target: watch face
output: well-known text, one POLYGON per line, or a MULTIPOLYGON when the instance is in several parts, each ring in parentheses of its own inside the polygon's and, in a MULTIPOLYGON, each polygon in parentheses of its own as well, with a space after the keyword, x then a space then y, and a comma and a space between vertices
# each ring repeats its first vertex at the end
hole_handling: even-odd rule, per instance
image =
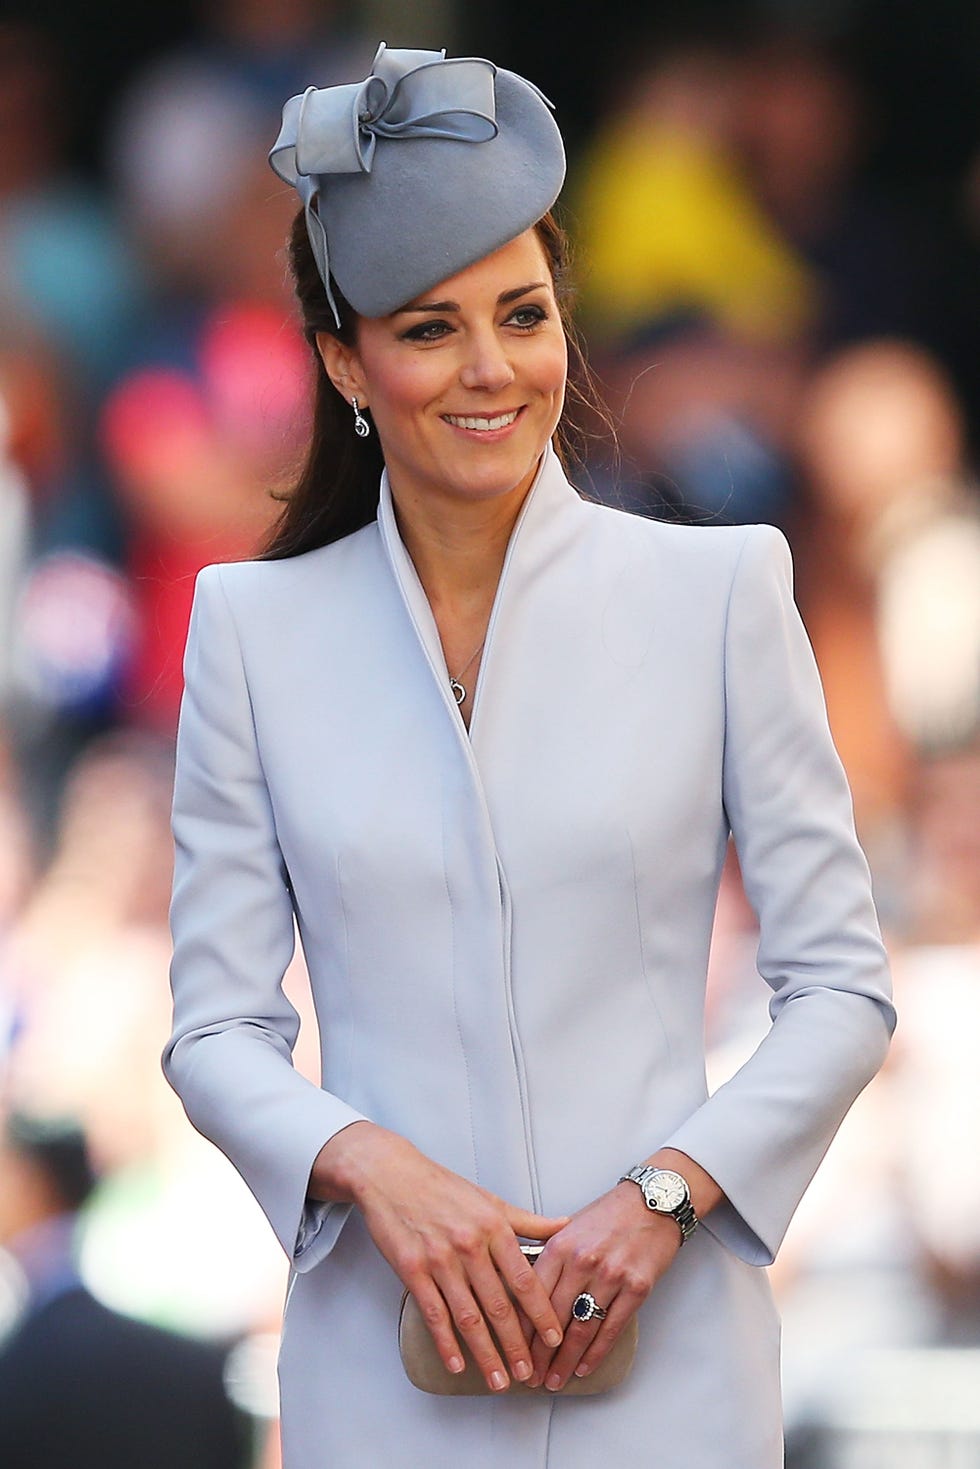
POLYGON ((669 1212, 683 1205, 688 1200, 688 1190, 685 1182, 681 1176, 669 1170, 661 1170, 648 1180, 645 1191, 656 1209, 669 1212))

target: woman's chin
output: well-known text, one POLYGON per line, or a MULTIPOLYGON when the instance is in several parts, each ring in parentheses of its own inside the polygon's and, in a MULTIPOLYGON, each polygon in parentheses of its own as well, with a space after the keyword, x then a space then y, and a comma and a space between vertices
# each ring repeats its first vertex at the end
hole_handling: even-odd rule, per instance
POLYGON ((544 449, 543 445, 532 452, 519 455, 511 453, 494 456, 488 455, 483 463, 464 463, 460 455, 457 460, 452 477, 447 484, 448 493, 468 500, 482 502, 524 494, 530 486, 537 472, 544 449))

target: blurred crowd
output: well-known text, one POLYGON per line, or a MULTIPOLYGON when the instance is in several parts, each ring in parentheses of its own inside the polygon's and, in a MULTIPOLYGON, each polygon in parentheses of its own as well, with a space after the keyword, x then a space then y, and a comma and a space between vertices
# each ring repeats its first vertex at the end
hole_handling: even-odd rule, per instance
MULTIPOLYGON (((954 205, 940 227, 868 182, 875 110, 858 77, 834 49, 768 30, 736 44, 697 37, 645 49, 572 167, 564 215, 577 246, 582 327, 616 438, 589 418, 577 475, 583 492, 640 513, 707 523, 769 521, 785 529, 795 552, 798 598, 818 657, 893 960, 901 1027, 888 1067, 858 1102, 801 1209, 773 1274, 784 1315, 789 1456, 796 1469, 947 1464, 941 1444, 966 1433, 980 1456, 980 1396, 950 1363, 980 1361, 980 1095, 971 1064, 980 1015, 980 498, 975 473, 980 384, 973 364, 980 312, 965 279, 980 260, 980 158, 951 186, 954 205)), ((59 98, 65 80, 44 30, 0 21, 0 1113, 8 1136, 0 1158, 0 1359, 31 1313, 36 1274, 17 1238, 51 1238, 56 1290, 80 1289, 103 1309, 221 1347, 226 1392, 250 1432, 235 1451, 241 1465, 276 1464, 273 1358, 286 1265, 232 1167, 191 1131, 158 1069, 168 1023, 169 796, 183 644, 195 573, 205 563, 251 555, 269 529, 305 438, 309 365, 290 302, 283 249, 293 205, 264 162, 285 96, 367 73, 374 47, 315 0, 223 0, 197 35, 137 73, 117 101, 99 176, 72 173, 59 98), (15 1142, 79 1126, 95 1186, 68 1198, 44 1184, 36 1214, 5 1206, 43 1152, 15 1142)), ((714 1082, 739 1065, 766 1027, 765 990, 754 971, 755 925, 732 857, 724 877, 711 964, 708 1023, 714 1082)), ((305 1025, 298 1064, 315 1076, 313 1026, 305 1025)), ((300 954, 287 985, 306 1014, 300 954)), ((3 1375, 0 1367, 0 1459, 5 1456, 3 1375)))

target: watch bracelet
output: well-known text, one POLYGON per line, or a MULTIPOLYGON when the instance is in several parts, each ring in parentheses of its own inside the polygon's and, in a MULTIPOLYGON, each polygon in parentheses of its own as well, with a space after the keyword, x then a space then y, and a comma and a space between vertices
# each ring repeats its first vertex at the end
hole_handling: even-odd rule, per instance
MULTIPOLYGON (((690 1197, 690 1189, 685 1180, 685 1184, 688 1189, 688 1199, 676 1212, 651 1208, 651 1212, 656 1212, 673 1219, 678 1226, 681 1236, 681 1247, 693 1235, 700 1222, 690 1197)), ((618 1182, 631 1182, 637 1184, 646 1201, 646 1195, 643 1189, 643 1180, 647 1174, 664 1171, 676 1173, 676 1170, 665 1169, 651 1164, 637 1165, 619 1178, 618 1182)))

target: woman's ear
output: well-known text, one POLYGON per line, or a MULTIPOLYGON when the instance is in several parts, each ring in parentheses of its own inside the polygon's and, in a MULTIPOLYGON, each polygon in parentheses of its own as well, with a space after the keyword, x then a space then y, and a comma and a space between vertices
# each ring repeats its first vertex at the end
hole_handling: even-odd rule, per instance
POLYGON ((317 332, 316 345, 327 374, 335 388, 348 403, 356 396, 361 407, 368 406, 367 391, 359 359, 355 348, 347 345, 330 332, 317 332))

